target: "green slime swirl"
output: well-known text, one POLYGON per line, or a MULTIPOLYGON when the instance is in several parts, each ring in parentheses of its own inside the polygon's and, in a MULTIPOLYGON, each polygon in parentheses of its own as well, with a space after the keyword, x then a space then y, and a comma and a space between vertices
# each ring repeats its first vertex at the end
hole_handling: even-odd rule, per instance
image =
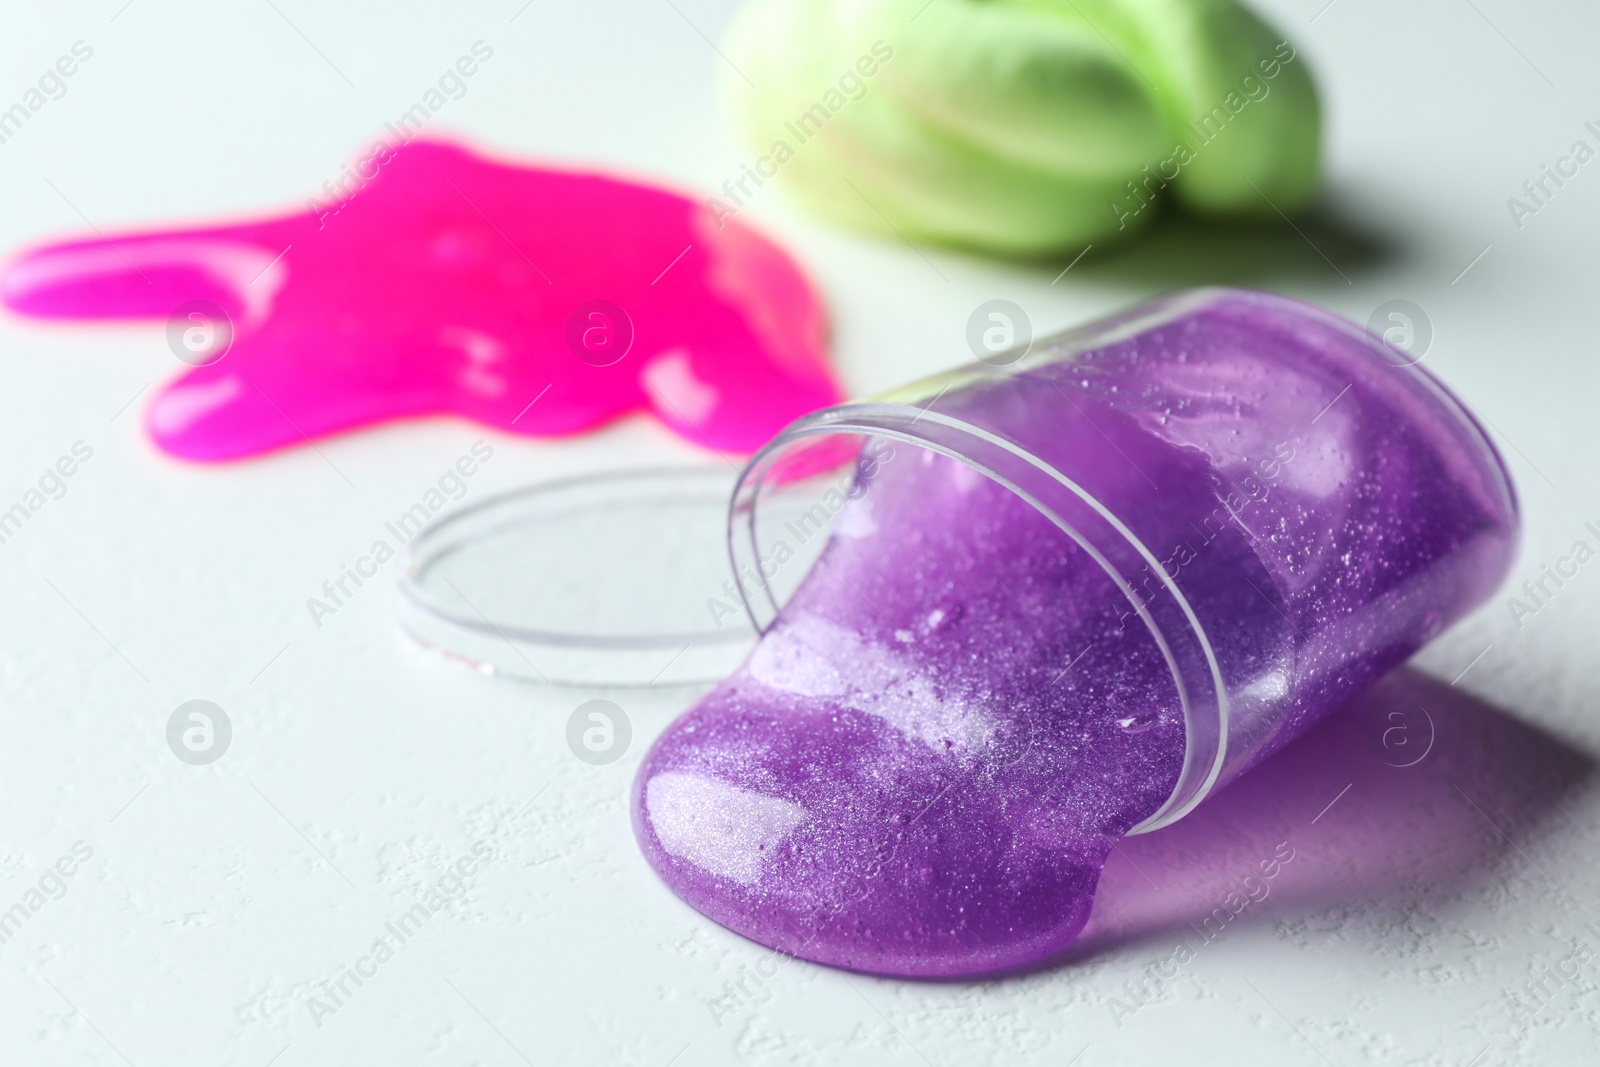
POLYGON ((1155 202, 1169 198, 1198 215, 1271 218, 1303 206, 1315 190, 1321 115, 1305 59, 1257 15, 1230 0, 755 0, 740 13, 730 33, 726 85, 757 156, 712 204, 719 214, 733 214, 774 176, 800 201, 820 213, 860 228, 1007 254, 1038 254, 1126 236, 1153 220, 1155 202))

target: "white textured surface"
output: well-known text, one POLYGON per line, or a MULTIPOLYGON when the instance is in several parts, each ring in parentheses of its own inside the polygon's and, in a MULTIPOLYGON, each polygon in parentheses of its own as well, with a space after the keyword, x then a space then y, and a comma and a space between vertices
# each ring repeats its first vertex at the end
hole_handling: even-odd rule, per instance
MULTIPOLYGON (((1594 634, 1600 622, 1600 565, 1587 565, 1519 630, 1502 601, 1440 640, 1411 674, 1172 830, 1128 844, 1112 864, 1083 962, 1024 978, 974 986, 881 982, 785 962, 702 921, 659 886, 633 849, 624 799, 638 756, 687 696, 621 697, 635 724, 633 750, 605 768, 575 760, 563 738, 568 713, 589 694, 493 683, 411 653, 391 626, 388 589, 373 583, 317 630, 303 604, 482 433, 452 420, 394 427, 223 469, 183 467, 152 452, 124 404, 177 367, 157 325, 76 330, 0 322, 0 509, 81 439, 95 456, 0 552, 0 911, 17 901, 80 839, 94 854, 0 951, 0 1063, 17 1064, 625 1063, 858 1064, 1560 1064, 1592 1061, 1600 1025, 1597 824, 1594 634), (481 840, 496 857, 319 1027, 306 1003, 481 840), (175 760, 162 734, 172 708, 196 696, 224 706, 236 733, 222 761, 200 769, 175 760), (1177 945, 1282 843, 1295 855, 1195 958, 1168 965, 1177 945), (1519 1019, 1507 995, 1563 965, 1536 1019, 1519 1019), (711 1006, 748 967, 771 975, 719 1019, 711 1006), (1173 973, 1137 1008, 1127 987, 1153 965, 1173 973), (1404 770, 1423 734, 1421 707, 1437 726, 1435 750, 1404 770)), ((1119 259, 1023 268, 900 247, 811 225, 768 189, 749 212, 805 260, 834 305, 840 365, 854 391, 872 391, 963 360, 965 317, 982 299, 1015 299, 1043 332, 1177 285, 1223 280, 1288 291, 1362 319, 1391 297, 1424 306, 1437 334, 1428 358, 1500 431, 1524 496, 1528 536, 1518 583, 1600 525, 1594 295, 1600 282, 1600 162, 1591 162, 1518 231, 1504 202, 1600 119, 1593 51, 1600 15, 1580 3, 1426 2, 1279 0, 1270 5, 1319 73, 1328 98, 1331 225, 1285 234, 1161 234, 1119 259)), ((92 5, 16 5, 0 38, 3 106, 80 38, 95 56, 0 152, 0 247, 94 226, 118 228, 297 204, 480 37, 496 56, 434 123, 499 151, 610 166, 706 190, 745 159, 712 102, 716 38, 729 13, 722 0, 619 0, 485 4, 340 5, 100 0, 92 5)), ((691 455, 656 427, 638 420, 559 445, 499 439, 469 498, 540 476, 691 455)))

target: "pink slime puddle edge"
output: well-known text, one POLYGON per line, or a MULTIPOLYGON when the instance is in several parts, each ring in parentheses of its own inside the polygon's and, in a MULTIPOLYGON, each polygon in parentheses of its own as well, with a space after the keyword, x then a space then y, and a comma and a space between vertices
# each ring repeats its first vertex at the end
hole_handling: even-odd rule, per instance
MULTIPOLYGON (((232 335, 223 353, 158 390, 145 411, 149 435, 168 454, 203 462, 249 457, 383 421, 449 413, 516 435, 562 437, 644 409, 685 440, 716 452, 751 453, 794 418, 842 397, 826 359, 826 318, 821 299, 793 261, 777 246, 737 220, 716 220, 704 206, 674 193, 606 176, 493 163, 452 145, 422 141, 387 151, 374 175, 344 201, 256 222, 119 235, 46 245, 21 254, 0 272, 0 301, 24 315, 72 320, 171 317, 196 300, 213 303, 224 317, 208 324, 232 335), (593 321, 583 309, 598 300, 622 311, 593 321)), ((169 324, 169 338, 209 325, 185 314, 169 324)))

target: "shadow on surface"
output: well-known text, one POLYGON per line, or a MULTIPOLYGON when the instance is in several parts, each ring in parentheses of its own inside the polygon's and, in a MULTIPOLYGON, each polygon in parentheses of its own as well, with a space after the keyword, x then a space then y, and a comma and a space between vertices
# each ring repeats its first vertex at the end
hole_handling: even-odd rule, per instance
POLYGON ((1387 907, 1429 902, 1431 911, 1474 906, 1487 883, 1520 876, 1553 893, 1561 892, 1529 856, 1554 812, 1593 776, 1593 759, 1497 708, 1411 669, 1393 674, 1169 828, 1122 841, 1104 870, 1091 919, 1075 946, 1057 964, 1077 962, 1123 947, 1153 943, 1170 952, 1179 939, 1196 948, 1212 937, 1338 908, 1387 907), (1270 879, 1262 879, 1261 866, 1287 845, 1295 856, 1270 879), (1260 898, 1233 912, 1251 894, 1260 898))
MULTIPOLYGON (((1396 262, 1402 251, 1394 242, 1330 206, 1323 206, 1294 216, 1292 222, 1278 218, 1269 221, 1207 220, 1175 211, 1168 211, 1145 232, 1126 241, 1093 248, 1059 281, 1127 287, 1143 293, 1194 286, 1227 285, 1278 290, 1302 281, 1346 283, 1396 262)), ((1061 260, 1061 267, 1070 262, 1075 251, 1061 260)))

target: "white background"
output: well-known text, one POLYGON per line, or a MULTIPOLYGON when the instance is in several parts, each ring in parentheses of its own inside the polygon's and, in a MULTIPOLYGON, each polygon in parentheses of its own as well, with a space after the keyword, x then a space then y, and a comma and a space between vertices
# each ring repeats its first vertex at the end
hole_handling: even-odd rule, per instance
MULTIPOLYGON (((80 438, 95 457, 0 553, 0 909, 12 904, 79 839, 94 856, 0 953, 0 1063, 17 1064, 623 1063, 690 1064, 1492 1064, 1577 1062, 1597 1046, 1599 957, 1548 990, 1537 1019, 1517 1019, 1507 992, 1590 946, 1600 800, 1593 778, 1600 564, 1590 564, 1519 630, 1502 598, 1441 639, 1410 674, 1169 832, 1127 843, 1108 869, 1095 928, 1077 963, 1006 982, 939 985, 872 980, 791 962, 719 1027, 707 1003, 767 955, 677 903, 639 859, 626 818, 625 794, 643 747, 691 698, 683 692, 623 697, 636 737, 623 761, 600 769, 577 761, 563 742, 567 714, 591 695, 488 680, 413 652, 392 625, 390 590, 375 582, 318 630, 304 604, 485 431, 449 418, 377 429, 254 461, 205 469, 156 454, 136 417, 151 384, 179 372, 158 323, 82 329, 6 318, 0 327, 0 506, 8 506, 80 438), (480 839, 498 858, 338 1012, 315 1026, 305 1001, 480 839), (1252 906, 1130 1016, 1127 983, 1159 960, 1282 840, 1296 849, 1265 902, 1252 906), (236 732, 225 758, 202 769, 175 760, 163 737, 173 707, 196 696, 224 706, 236 732), (1415 768, 1386 767, 1420 750, 1429 719, 1438 743, 1415 768)), ((1591 163, 1519 231, 1505 201, 1600 119, 1593 7, 1547 3, 1278 0, 1268 6, 1316 71, 1328 105, 1325 210, 1297 233, 1164 230, 1119 256, 1019 267, 906 247, 815 224, 767 189, 747 214, 799 255, 832 303, 838 365, 852 393, 871 392, 962 361, 968 312, 995 296, 1018 301, 1043 333, 1186 283, 1233 282, 1305 296, 1362 321, 1386 299, 1424 307, 1436 334, 1426 360, 1494 425, 1522 492, 1527 528, 1518 584, 1600 522, 1595 305, 1600 161, 1591 163)), ((144 0, 11 7, 0 38, 0 103, 9 104, 79 38, 95 49, 68 89, 0 149, 0 248, 50 237, 296 207, 479 38, 496 53, 432 127, 505 155, 616 170, 709 192, 746 159, 714 97, 726 0, 521 0, 476 5, 144 0)), ((675 458, 707 460, 641 417, 564 443, 495 438, 496 456, 472 482, 472 497, 545 476, 675 458)))

